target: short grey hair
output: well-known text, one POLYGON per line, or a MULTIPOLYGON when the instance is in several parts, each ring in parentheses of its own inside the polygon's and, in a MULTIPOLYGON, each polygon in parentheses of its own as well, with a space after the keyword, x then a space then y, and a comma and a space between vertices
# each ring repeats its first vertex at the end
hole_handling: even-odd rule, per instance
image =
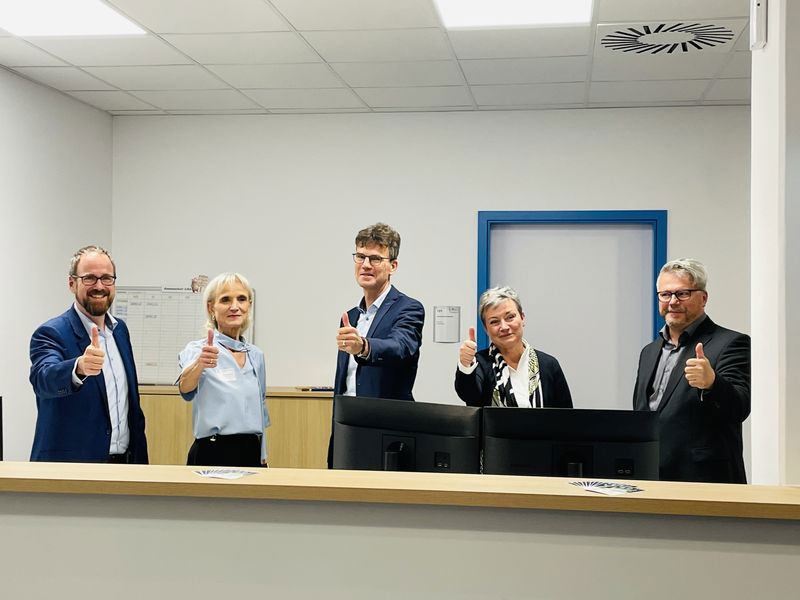
POLYGON ((227 272, 218 275, 211 280, 204 289, 203 296, 203 300, 207 316, 206 327, 212 329, 217 329, 217 323, 212 317, 208 307, 210 303, 215 303, 220 291, 234 283, 238 283, 242 285, 247 292, 251 307, 245 316, 242 326, 243 331, 247 329, 250 325, 252 313, 252 306, 254 299, 254 291, 248 280, 241 274, 234 272, 227 272))
POLYGON ((485 324, 484 315, 486 311, 500 304, 506 300, 512 300, 516 305, 520 315, 525 315, 518 295, 516 291, 510 287, 506 286, 501 286, 488 289, 480 295, 479 304, 479 314, 481 322, 485 324))
POLYGON ((113 271, 116 276, 116 267, 113 259, 109 251, 98 245, 88 245, 81 248, 74 253, 70 260, 69 271, 68 275, 72 277, 77 276, 77 270, 80 260, 84 255, 93 253, 107 255, 112 264, 113 271))
POLYGON ((691 258, 681 258, 667 262, 661 269, 659 273, 659 278, 662 274, 669 273, 675 273, 682 277, 686 277, 690 279, 695 288, 705 291, 707 285, 708 275, 705 266, 698 260, 691 258))

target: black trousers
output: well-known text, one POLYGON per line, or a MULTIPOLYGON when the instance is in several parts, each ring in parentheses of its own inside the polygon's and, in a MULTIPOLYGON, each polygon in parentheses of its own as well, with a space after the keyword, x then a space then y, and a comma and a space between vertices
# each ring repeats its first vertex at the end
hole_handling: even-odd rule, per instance
POLYGON ((205 438, 196 439, 189 450, 187 461, 187 465, 242 467, 261 467, 261 437, 256 434, 234 434, 232 435, 217 435, 205 438))

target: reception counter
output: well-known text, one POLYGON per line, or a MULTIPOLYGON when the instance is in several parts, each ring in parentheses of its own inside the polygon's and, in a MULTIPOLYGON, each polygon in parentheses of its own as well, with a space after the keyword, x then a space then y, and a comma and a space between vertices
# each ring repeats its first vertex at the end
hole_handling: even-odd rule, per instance
POLYGON ((643 491, 613 498, 572 487, 569 479, 474 475, 365 472, 304 469, 266 469, 234 481, 204 478, 183 466, 94 465, 0 463, 0 568, 7 597, 105 598, 113 588, 115 598, 208 597, 254 595, 287 598, 580 598, 761 598, 796 597, 800 564, 800 492, 799 488, 654 482, 637 482, 643 491))

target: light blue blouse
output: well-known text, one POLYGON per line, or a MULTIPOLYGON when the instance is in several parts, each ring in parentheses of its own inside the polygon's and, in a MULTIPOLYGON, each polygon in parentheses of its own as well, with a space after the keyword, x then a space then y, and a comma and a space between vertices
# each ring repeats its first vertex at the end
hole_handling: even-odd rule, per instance
MULTIPOLYGON (((205 368, 199 379, 197 389, 181 395, 185 400, 193 402, 192 413, 193 435, 198 439, 218 434, 225 435, 252 433, 262 435, 261 460, 266 460, 266 441, 263 433, 270 423, 265 400, 266 384, 264 353, 254 345, 234 340, 218 331, 214 331, 214 345, 220 349, 216 368, 205 368), (225 346, 244 350, 246 355, 245 367, 239 367, 233 355, 225 346)), ((198 358, 207 339, 189 342, 179 356, 179 367, 181 372, 198 358)))

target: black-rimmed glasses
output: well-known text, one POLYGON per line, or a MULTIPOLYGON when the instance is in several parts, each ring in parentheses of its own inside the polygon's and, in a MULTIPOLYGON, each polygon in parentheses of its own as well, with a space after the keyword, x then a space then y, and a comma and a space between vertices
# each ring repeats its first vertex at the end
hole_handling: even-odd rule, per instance
POLYGON ((674 295, 679 301, 684 301, 690 298, 692 293, 698 291, 703 291, 698 289, 680 289, 682 290, 668 291, 663 291, 657 292, 657 296, 661 302, 670 302, 674 295))
POLYGON ((368 259, 371 266, 376 267, 380 265, 384 261, 391 261, 392 259, 388 257, 384 257, 379 255, 365 255, 361 253, 352 253, 353 259, 356 264, 363 264, 368 259))
POLYGON ((71 275, 75 279, 80 279, 84 285, 89 286, 93 286, 97 283, 98 279, 104 286, 109 287, 115 284, 116 276, 107 274, 100 276, 90 274, 88 275, 79 276, 77 275, 71 275))

